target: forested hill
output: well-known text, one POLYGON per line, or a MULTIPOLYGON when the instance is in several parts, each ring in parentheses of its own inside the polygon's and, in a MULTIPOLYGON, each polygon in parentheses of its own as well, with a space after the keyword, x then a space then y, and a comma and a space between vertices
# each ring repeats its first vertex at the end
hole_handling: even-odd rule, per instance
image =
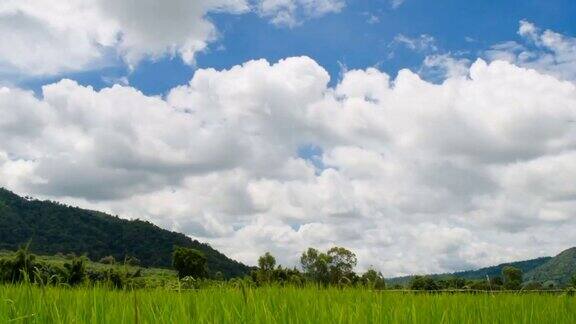
MULTIPOLYGON (((431 275, 431 277, 438 279, 453 277, 457 277, 469 280, 484 279, 488 276, 491 278, 500 277, 502 273, 502 269, 506 266, 513 266, 522 270, 523 273, 527 273, 547 263, 553 257, 541 257, 535 259, 505 263, 494 266, 487 267, 476 270, 463 271, 459 272, 438 274, 431 275)), ((406 285, 414 276, 405 276, 404 277, 388 278, 388 284, 397 284, 406 285)))
POLYGON ((99 212, 66 206, 61 203, 23 198, 0 187, 0 249, 13 250, 30 241, 30 251, 41 254, 71 253, 85 254, 93 260, 98 260, 105 256, 112 255, 118 260, 123 260, 127 257, 137 257, 143 266, 171 267, 171 256, 174 246, 191 247, 202 251, 207 257, 209 269, 213 273, 219 271, 226 277, 242 276, 250 271, 249 267, 231 259, 206 244, 201 243, 182 234, 165 230, 149 222, 137 220, 125 220, 99 212))
POLYGON ((562 251, 562 252, 544 264, 534 269, 526 274, 526 279, 544 283, 547 282, 554 282, 554 284, 566 285, 576 274, 576 247, 575 247, 562 251))

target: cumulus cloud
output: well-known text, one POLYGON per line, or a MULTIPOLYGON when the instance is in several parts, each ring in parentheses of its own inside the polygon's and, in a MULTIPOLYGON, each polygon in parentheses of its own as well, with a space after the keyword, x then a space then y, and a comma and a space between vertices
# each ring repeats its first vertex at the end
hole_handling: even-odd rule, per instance
POLYGON ((576 227, 573 211, 576 201, 576 141, 576 89, 575 83, 501 60, 490 62, 479 60, 437 85, 406 69, 393 78, 374 68, 347 71, 334 87, 326 70, 308 57, 292 57, 272 64, 265 60, 250 61, 227 70, 199 69, 188 84, 172 89, 166 97, 150 97, 129 86, 117 85, 97 91, 67 79, 43 87, 40 97, 21 89, 4 87, 0 91, 0 184, 21 193, 46 197, 135 218, 144 218, 209 242, 232 257, 254 265, 258 255, 270 249, 285 265, 294 265, 305 247, 327 248, 336 244, 351 248, 359 257, 361 270, 373 265, 388 275, 446 271, 492 264, 507 260, 555 253, 571 244, 569 235, 576 227), (318 147, 316 159, 299 153, 304 146, 318 147))
POLYGON ((531 22, 522 19, 519 26, 518 34, 525 42, 521 43, 510 41, 494 45, 491 49, 486 52, 487 58, 506 60, 517 65, 533 68, 566 80, 576 80, 576 38, 560 34, 550 30, 542 30, 531 22))
POLYGON ((152 0, 133 1, 125 0, 95 0, 91 1, 75 0, 4 0, 0 4, 0 73, 11 76, 20 75, 34 76, 51 75, 97 68, 112 64, 118 64, 118 57, 132 68, 143 59, 156 59, 167 55, 181 57, 186 64, 194 64, 196 54, 206 49, 210 42, 217 38, 218 32, 213 23, 206 17, 209 13, 220 12, 237 14, 255 11, 279 25, 295 25, 304 20, 339 11, 346 5, 343 0, 175 0, 162 1, 152 0))

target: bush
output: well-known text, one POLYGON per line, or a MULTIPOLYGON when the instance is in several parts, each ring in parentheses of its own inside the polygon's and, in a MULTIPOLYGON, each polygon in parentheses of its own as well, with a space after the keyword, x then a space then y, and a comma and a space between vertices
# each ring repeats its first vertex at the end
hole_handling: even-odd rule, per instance
POLYGON ((176 247, 173 254, 173 264, 174 268, 178 271, 179 278, 183 278, 189 276, 196 278, 203 278, 207 276, 208 272, 207 265, 206 266, 207 260, 203 253, 197 250, 181 247, 176 247))
POLYGON ((71 263, 64 264, 66 271, 66 281, 71 285, 76 285, 80 284, 85 280, 86 276, 86 272, 85 259, 83 258, 74 258, 71 263))
POLYGON ((430 291, 439 290, 440 288, 433 278, 426 276, 416 276, 411 280, 410 285, 410 289, 413 290, 419 290, 430 291))
POLYGON ((542 290, 543 288, 542 284, 540 282, 534 281, 530 281, 524 285, 522 289, 525 290, 542 290))
POLYGON ((116 263, 116 261, 114 257, 110 255, 105 257, 104 257, 99 260, 100 263, 112 265, 116 263))
POLYGON ((139 266, 141 262, 140 261, 138 258, 134 257, 128 257, 125 262, 127 265, 134 266, 139 266))

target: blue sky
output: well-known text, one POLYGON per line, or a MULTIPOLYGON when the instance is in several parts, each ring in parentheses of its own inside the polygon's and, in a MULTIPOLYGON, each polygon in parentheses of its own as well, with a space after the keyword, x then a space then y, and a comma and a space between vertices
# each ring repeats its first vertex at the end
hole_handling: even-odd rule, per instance
POLYGON ((275 25, 254 13, 241 14, 219 13, 208 13, 209 18, 217 26, 219 37, 206 50, 198 54, 196 66, 185 65, 179 56, 165 56, 160 59, 142 61, 130 72, 120 58, 106 68, 22 81, 21 86, 37 90, 41 85, 59 80, 64 77, 73 79, 84 85, 92 85, 97 89, 111 85, 112 80, 126 76, 131 85, 147 94, 155 95, 164 94, 173 87, 187 83, 196 68, 226 69, 250 60, 264 58, 272 62, 286 57, 308 55, 329 71, 333 83, 337 81, 343 67, 351 69, 375 66, 393 76, 401 68, 418 70, 425 56, 431 54, 431 50, 414 50, 393 42, 396 36, 401 35, 411 38, 428 35, 434 38, 437 53, 449 53, 453 56, 474 59, 481 56, 481 52, 500 42, 520 39, 517 33, 519 21, 525 19, 544 29, 550 29, 562 34, 576 35, 576 2, 569 0, 509 0, 505 1, 491 0, 460 1, 456 0, 431 1, 425 0, 406 0, 394 9, 389 1, 348 0, 343 11, 304 21, 299 25, 292 27, 275 25))

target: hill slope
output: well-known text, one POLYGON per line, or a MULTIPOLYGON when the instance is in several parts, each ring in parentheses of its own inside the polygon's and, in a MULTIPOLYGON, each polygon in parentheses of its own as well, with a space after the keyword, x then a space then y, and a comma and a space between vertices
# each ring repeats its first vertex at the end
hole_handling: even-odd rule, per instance
POLYGON ((562 252, 544 264, 532 270, 525 275, 525 279, 541 282, 553 281, 560 285, 564 285, 568 283, 573 275, 576 274, 576 247, 573 247, 562 252))
MULTIPOLYGON (((487 275, 491 278, 501 276, 502 268, 506 266, 513 266, 520 269, 525 273, 529 272, 543 265, 552 259, 551 257, 541 257, 535 259, 505 263, 494 266, 487 267, 476 270, 463 271, 451 273, 435 274, 431 275, 432 278, 438 279, 450 277, 460 277, 468 280, 485 279, 487 275)), ((391 278, 386 281, 390 284, 398 284, 405 285, 409 283, 413 276, 406 276, 402 277, 391 278)))
POLYGON ((125 220, 99 212, 66 206, 55 202, 34 200, 23 198, 7 190, 0 188, 0 249, 15 249, 31 240, 30 249, 36 253, 47 254, 66 253, 87 254, 93 261, 110 254, 118 260, 122 260, 127 256, 137 257, 143 266, 170 267, 172 250, 175 245, 194 248, 203 251, 208 260, 208 266, 212 272, 220 271, 225 277, 241 276, 249 272, 250 267, 230 259, 210 246, 191 239, 183 234, 164 230, 149 222, 137 220, 125 220))

